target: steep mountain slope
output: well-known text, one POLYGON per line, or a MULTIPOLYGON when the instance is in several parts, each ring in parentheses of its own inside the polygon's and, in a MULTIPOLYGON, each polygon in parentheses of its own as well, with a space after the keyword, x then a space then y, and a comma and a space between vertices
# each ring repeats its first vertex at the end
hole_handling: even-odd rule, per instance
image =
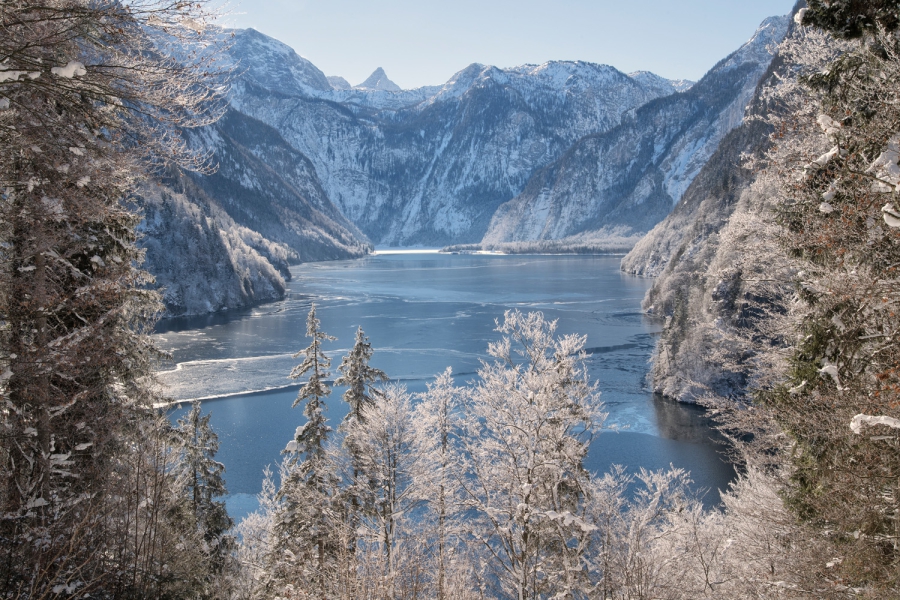
POLYGON ((650 85, 607 66, 580 62, 561 62, 502 69, 474 64, 459 72, 443 87, 404 91, 323 89, 324 75, 285 46, 252 30, 237 31, 231 53, 243 70, 231 93, 232 107, 275 128, 293 148, 310 158, 328 196, 373 242, 393 244, 435 244, 480 241, 497 206, 518 194, 534 171, 557 157, 581 137, 617 126, 624 114, 676 88, 657 79, 650 85), (283 65, 272 66, 273 57, 282 58, 283 65))
POLYGON ((765 21, 748 43, 714 67, 704 78, 684 92, 653 100, 634 111, 615 129, 581 139, 558 160, 538 171, 521 194, 498 209, 482 242, 486 244, 533 240, 557 240, 588 232, 595 238, 648 231, 669 213, 728 132, 741 124, 746 106, 772 59, 769 49, 782 40, 788 28, 788 17, 773 17, 765 21))
POLYGON ((773 250, 777 244, 761 216, 771 211, 770 198, 777 196, 777 190, 767 190, 745 163, 744 155, 761 155, 770 145, 771 128, 759 118, 778 108, 765 99, 767 91, 793 68, 777 55, 758 87, 748 108, 749 119, 729 133, 689 187, 681 203, 623 258, 622 269, 631 274, 658 277, 644 300, 644 309, 665 319, 666 327, 657 345, 651 374, 655 391, 688 403, 709 390, 724 397, 742 393, 748 382, 748 370, 740 366, 752 360, 752 355, 738 339, 764 335, 759 331, 753 333, 754 323, 760 316, 758 307, 765 298, 778 313, 778 292, 762 288, 780 279, 773 250), (727 332, 737 330, 745 332, 736 338, 727 332))
POLYGON ((219 204, 235 222, 261 234, 272 241, 288 246, 296 255, 295 263, 353 257, 365 254, 368 246, 363 235, 340 212, 329 199, 322 188, 314 167, 307 157, 290 147, 276 130, 231 109, 213 127, 187 134, 193 145, 214 153, 219 168, 213 175, 191 175, 194 182, 219 204))
POLYGON ((174 171, 141 189, 139 205, 145 216, 141 244, 146 250, 146 266, 164 289, 164 299, 168 315, 206 313, 280 299, 285 291, 285 279, 291 278, 287 266, 301 262, 362 256, 371 248, 363 235, 345 219, 324 193, 310 161, 286 144, 272 128, 234 111, 228 111, 218 123, 183 135, 193 147, 214 152, 219 168, 212 176, 174 171))
POLYGON ((205 313, 239 308, 262 302, 277 300, 284 296, 288 259, 296 257, 287 246, 275 244, 252 231, 238 225, 210 198, 183 176, 167 177, 167 185, 157 182, 148 184, 141 189, 139 203, 144 220, 139 229, 142 235, 140 244, 146 251, 145 268, 155 276, 157 285, 161 288, 167 316, 205 313))
MULTIPOLYGON (((622 270, 635 276, 659 277, 673 258, 690 257, 709 236, 720 230, 730 217, 735 205, 752 178, 752 173, 744 165, 742 154, 761 152, 768 140, 769 128, 760 120, 749 120, 726 135, 715 152, 706 163, 671 213, 638 242, 622 261, 622 270)), ((759 106, 755 100, 748 111, 751 115, 758 114, 759 106)))

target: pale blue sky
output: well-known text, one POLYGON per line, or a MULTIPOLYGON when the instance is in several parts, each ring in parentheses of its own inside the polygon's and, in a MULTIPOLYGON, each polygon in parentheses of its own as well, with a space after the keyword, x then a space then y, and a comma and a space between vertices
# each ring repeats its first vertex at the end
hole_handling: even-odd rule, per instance
POLYGON ((474 62, 504 67, 555 60, 580 60, 609 64, 625 72, 647 70, 669 78, 698 79, 719 60, 748 40, 764 17, 789 13, 795 0, 477 0, 228 0, 228 14, 222 24, 235 27, 252 27, 289 45, 329 75, 341 75, 354 85, 363 81, 376 67, 383 67, 390 78, 403 88, 442 84, 457 71, 474 62))

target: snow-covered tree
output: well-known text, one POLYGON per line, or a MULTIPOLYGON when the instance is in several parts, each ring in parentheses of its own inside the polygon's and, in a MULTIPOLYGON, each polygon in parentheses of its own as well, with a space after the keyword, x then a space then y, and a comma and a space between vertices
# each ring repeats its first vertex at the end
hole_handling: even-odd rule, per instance
POLYGON ((461 411, 464 391, 454 386, 450 367, 430 383, 415 409, 413 423, 416 430, 413 450, 418 456, 417 472, 415 478, 416 494, 425 504, 425 512, 418 516, 434 557, 433 596, 439 600, 445 600, 451 597, 450 585, 452 565, 455 556, 459 556, 461 549, 460 538, 463 516, 460 511, 458 492, 461 475, 459 450, 462 419, 461 411))
POLYGON ((370 570, 361 574, 367 580, 383 582, 385 597, 404 597, 404 591, 422 584, 418 580, 424 578, 420 571, 418 577, 410 578, 417 570, 408 568, 417 564, 424 565, 423 556, 415 551, 423 545, 413 535, 419 528, 412 513, 421 501, 416 492, 416 477, 420 472, 418 467, 421 456, 417 451, 410 394, 400 384, 388 384, 377 396, 373 404, 363 407, 360 419, 351 420, 345 430, 345 447, 353 447, 359 453, 352 459, 351 487, 358 491, 360 524, 365 533, 360 540, 361 566, 370 570))
POLYGON ((808 7, 802 11, 800 19, 803 25, 818 27, 832 33, 837 37, 851 39, 859 38, 882 29, 888 31, 897 29, 900 24, 900 3, 896 0, 808 0, 808 7))
POLYGON ((369 365, 373 352, 372 348, 361 327, 358 327, 353 346, 348 354, 344 356, 338 370, 340 374, 335 380, 335 385, 348 387, 342 398, 349 406, 349 410, 344 419, 344 423, 354 420, 358 421, 364 418, 364 409, 374 404, 378 391, 372 387, 374 383, 387 381, 388 377, 384 372, 369 365))
POLYGON ((767 171, 780 180, 782 200, 777 213, 783 227, 782 242, 800 264, 797 287, 804 309, 789 363, 786 383, 762 397, 793 443, 791 482, 786 495, 791 507, 808 522, 834 532, 832 539, 844 543, 843 558, 832 570, 851 582, 895 586, 899 580, 896 567, 900 551, 900 463, 896 454, 897 432, 881 424, 857 435, 851 427, 857 415, 900 418, 900 347, 895 340, 900 327, 896 311, 900 249, 900 222, 895 218, 900 169, 898 162, 900 63, 900 37, 881 11, 888 3, 819 2, 812 5, 801 22, 808 23, 810 13, 833 21, 811 21, 854 41, 837 42, 812 27, 791 51, 806 72, 784 98, 791 109, 767 171))
POLYGON ((193 520, 209 549, 209 553, 217 570, 221 570, 226 557, 231 550, 233 539, 226 534, 234 524, 227 512, 224 500, 216 500, 228 494, 224 478, 225 469, 223 464, 215 460, 219 445, 218 437, 210 425, 211 412, 203 417, 200 402, 194 401, 189 413, 179 420, 175 432, 175 449, 177 456, 172 475, 188 496, 193 520))
MULTIPOLYGON (((312 340, 309 346, 293 355, 294 359, 303 356, 303 361, 291 370, 290 379, 298 379, 308 374, 307 382, 302 385, 292 406, 305 403, 304 412, 307 422, 296 430, 294 441, 288 444, 285 452, 290 454, 292 464, 304 460, 309 470, 324 460, 325 453, 324 446, 331 428, 326 424, 325 409, 325 399, 332 393, 327 381, 332 360, 323 352, 322 343, 337 339, 320 330, 320 322, 316 315, 316 307, 313 303, 308 314, 306 335, 312 340)), ((310 475, 315 478, 314 471, 310 471, 310 475)))
POLYGON ((325 447, 331 427, 327 425, 325 414, 325 399, 332 393, 327 381, 331 360, 323 351, 323 343, 337 339, 323 332, 313 303, 307 318, 307 337, 312 338, 309 346, 293 355, 304 359, 291 371, 290 378, 297 379, 307 375, 307 382, 301 387, 293 407, 305 402, 304 413, 307 422, 297 428, 294 440, 288 443, 285 452, 288 456, 281 470, 280 506, 275 514, 277 538, 272 551, 280 555, 289 555, 292 559, 276 574, 288 582, 312 581, 316 590, 324 596, 329 586, 329 570, 333 569, 336 520, 333 507, 338 482, 327 456, 325 447))
MULTIPOLYGON (((115 588, 118 575, 104 557, 118 555, 123 539, 113 534, 125 469, 151 467, 130 457, 146 442, 129 435, 147 435, 148 405, 155 401, 151 373, 158 354, 145 335, 159 307, 157 295, 146 288, 151 279, 138 269, 142 257, 134 243, 137 218, 124 203, 147 167, 169 161, 196 168, 201 165, 179 140, 178 128, 205 124, 217 116, 210 103, 219 93, 202 54, 207 41, 204 3, 132 2, 125 4, 74 0, 0 2, 0 150, 5 158, 0 164, 0 415, 0 535, 4 540, 0 562, 0 593, 37 597, 56 588, 84 593, 115 588), (173 58, 173 46, 187 43, 182 62, 173 58)), ((136 489, 144 471, 131 472, 124 489, 136 489)), ((132 573, 134 586, 149 582, 147 569, 132 573)))
POLYGON ((587 584, 583 564, 594 530, 587 513, 590 477, 582 465, 592 436, 603 420, 595 387, 587 378, 582 350, 586 338, 577 335, 555 336, 557 321, 545 321, 543 314, 507 311, 497 329, 504 337, 488 347, 494 361, 481 364, 479 380, 464 410, 466 417, 464 444, 466 452, 466 475, 461 479, 462 501, 472 516, 472 540, 483 545, 499 595, 521 599, 579 594, 587 584))

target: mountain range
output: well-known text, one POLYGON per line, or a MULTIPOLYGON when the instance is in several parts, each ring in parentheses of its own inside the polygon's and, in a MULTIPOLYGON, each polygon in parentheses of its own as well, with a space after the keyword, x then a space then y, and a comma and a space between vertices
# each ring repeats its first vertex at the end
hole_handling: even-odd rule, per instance
POLYGON ((227 58, 235 66, 226 115, 216 124, 184 134, 192 148, 214 152, 220 169, 213 175, 174 172, 147 186, 141 201, 146 213, 147 267, 164 287, 168 314, 189 314, 229 309, 279 297, 290 275, 287 267, 298 262, 362 256, 374 245, 480 245, 574 239, 620 239, 627 249, 669 213, 728 132, 741 124, 746 106, 788 25, 787 16, 766 19, 750 41, 718 64, 697 83, 668 80, 647 72, 625 74, 610 66, 577 61, 558 61, 503 69, 479 64, 468 65, 443 85, 401 91, 381 68, 356 87, 338 77, 329 77, 286 45, 251 29, 234 31, 227 58), (201 246, 206 256, 198 260, 193 253, 201 246))

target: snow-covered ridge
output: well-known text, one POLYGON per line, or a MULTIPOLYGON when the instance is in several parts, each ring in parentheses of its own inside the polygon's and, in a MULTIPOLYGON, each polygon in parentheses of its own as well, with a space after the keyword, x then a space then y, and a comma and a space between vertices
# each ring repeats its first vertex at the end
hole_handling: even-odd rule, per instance
MULTIPOLYGON (((561 239, 591 231, 598 238, 624 227, 631 236, 648 231, 671 211, 727 133, 742 123, 746 108, 760 79, 770 65, 774 48, 787 32, 789 17, 767 18, 750 41, 719 63, 696 84, 639 108, 612 131, 580 140, 557 161, 538 171, 520 195, 498 207, 481 245, 561 239)), ((649 73, 637 72, 629 76, 647 86, 666 86, 671 90, 671 82, 649 73)))
POLYGON ((748 62, 768 63, 775 51, 775 47, 783 40, 787 33, 791 22, 790 15, 770 17, 764 20, 751 38, 738 50, 714 67, 722 70, 735 67, 748 62))
POLYGON ((500 240, 556 239, 604 227, 610 210, 617 214, 608 226, 633 226, 635 231, 646 231, 669 211, 725 133, 740 122, 750 92, 771 58, 767 51, 785 28, 787 17, 767 19, 750 41, 715 67, 722 82, 708 80, 703 91, 686 81, 671 81, 648 72, 626 74, 610 66, 580 61, 555 61, 504 68, 474 63, 460 70, 443 85, 399 90, 381 68, 356 88, 341 78, 331 79, 285 45, 252 30, 236 31, 230 57, 241 69, 231 92, 231 107, 274 128, 293 149, 310 159, 325 195, 376 244, 433 245, 481 242, 500 206, 523 193, 531 177, 565 155, 577 156, 576 143, 640 119, 647 121, 607 150, 612 157, 635 150, 653 165, 653 174, 638 175, 629 161, 615 168, 612 161, 599 171, 584 161, 567 172, 572 181, 593 181, 609 194, 619 194, 612 204, 601 202, 591 185, 560 188, 551 196, 538 194, 527 227, 515 219, 495 231, 504 231, 500 240), (660 106, 656 117, 638 112, 652 100, 679 96, 678 92, 693 96, 660 106), (735 84, 743 91, 724 108, 717 98, 720 92, 731 95, 735 84), (556 222, 549 227, 536 222, 548 217, 556 222), (652 210, 643 201, 652 197, 652 210))
MULTIPOLYGON (((363 82, 354 86, 339 76, 326 77, 314 64, 299 55, 289 46, 252 29, 227 30, 234 35, 235 43, 229 52, 243 80, 251 80, 274 92, 353 104, 380 109, 395 109, 459 97, 474 86, 483 85, 489 80, 502 85, 512 85, 518 87, 552 89, 560 93, 584 91, 590 89, 602 94, 604 85, 624 77, 631 77, 610 66, 580 61, 551 61, 538 65, 528 64, 510 68, 501 68, 474 63, 456 73, 444 85, 426 86, 405 90, 390 80, 384 70, 380 66, 363 82)), ((640 72, 632 78, 638 85, 653 90, 653 95, 664 95, 686 89, 691 83, 684 80, 668 80, 648 72, 640 72)))
POLYGON ((275 128, 294 149, 310 158, 327 195, 375 244, 438 244, 479 242, 496 207, 518 194, 534 171, 557 158, 582 136, 608 131, 620 123, 622 117, 651 100, 677 91, 673 84, 649 74, 632 77, 612 67, 580 61, 553 61, 538 65, 529 64, 505 69, 475 63, 461 70, 443 85, 407 90, 375 89, 388 87, 383 69, 358 87, 348 89, 343 80, 333 79, 324 90, 322 72, 298 56, 286 62, 292 69, 273 67, 268 62, 287 50, 278 42, 263 43, 255 31, 236 32, 231 56, 242 70, 231 91, 232 107, 275 128))

